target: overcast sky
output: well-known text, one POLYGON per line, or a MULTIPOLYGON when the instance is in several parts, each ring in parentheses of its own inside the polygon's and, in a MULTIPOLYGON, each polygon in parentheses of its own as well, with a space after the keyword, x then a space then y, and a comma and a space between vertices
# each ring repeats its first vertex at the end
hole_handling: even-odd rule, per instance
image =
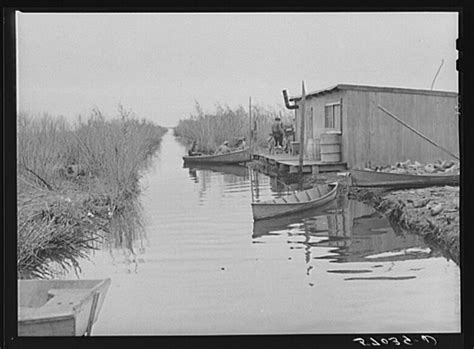
POLYGON ((172 126, 192 113, 197 100, 205 110, 211 111, 218 102, 234 107, 240 104, 247 107, 249 96, 257 103, 272 106, 283 105, 281 90, 285 88, 293 95, 301 94, 301 80, 305 81, 307 91, 318 90, 340 83, 429 89, 442 60, 443 65, 434 85, 435 90, 458 91, 458 79, 455 63, 457 56, 455 41, 458 36, 458 13, 385 13, 219 13, 73 14, 19 13, 17 18, 18 48, 19 109, 33 114, 46 112, 73 119, 78 115, 88 116, 92 108, 97 107, 107 115, 114 116, 119 103, 132 110, 141 118, 152 120, 161 125, 172 126))

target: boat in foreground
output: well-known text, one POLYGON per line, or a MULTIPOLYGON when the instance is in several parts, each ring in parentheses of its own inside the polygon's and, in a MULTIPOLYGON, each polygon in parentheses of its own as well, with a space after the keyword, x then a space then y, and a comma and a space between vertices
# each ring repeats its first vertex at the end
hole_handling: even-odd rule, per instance
POLYGON ((401 174, 353 169, 350 170, 352 186, 361 187, 380 187, 403 188, 427 187, 431 186, 454 185, 459 185, 459 181, 460 177, 459 174, 416 175, 408 174, 401 174))
POLYGON ((82 336, 91 334, 92 326, 96 321, 111 282, 110 278, 102 280, 18 280, 18 336, 82 336))
POLYGON ((250 149, 248 148, 243 149, 224 154, 204 155, 184 156, 183 159, 186 163, 202 163, 225 164, 231 164, 242 163, 250 161, 251 159, 250 149))
POLYGON ((253 220, 257 220, 282 216, 309 209, 321 206, 335 199, 337 195, 338 184, 336 182, 331 184, 319 185, 310 189, 294 193, 290 195, 267 201, 252 203, 253 220))

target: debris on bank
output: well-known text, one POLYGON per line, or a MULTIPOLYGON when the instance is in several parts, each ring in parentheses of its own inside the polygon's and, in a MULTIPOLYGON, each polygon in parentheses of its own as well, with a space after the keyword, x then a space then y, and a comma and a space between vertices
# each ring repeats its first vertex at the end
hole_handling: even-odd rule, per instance
POLYGON ((413 162, 409 159, 403 162, 399 162, 394 165, 378 166, 373 168, 369 166, 365 169, 381 172, 400 174, 425 175, 428 174, 459 174, 460 170, 460 165, 459 161, 447 160, 439 160, 433 163, 422 164, 417 161, 413 162))

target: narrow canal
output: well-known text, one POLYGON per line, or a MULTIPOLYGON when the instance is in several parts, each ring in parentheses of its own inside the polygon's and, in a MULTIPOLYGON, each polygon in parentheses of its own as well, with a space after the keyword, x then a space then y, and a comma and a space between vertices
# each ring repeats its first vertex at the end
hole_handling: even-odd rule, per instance
MULTIPOLYGON (((112 283, 98 320, 93 329, 93 335, 278 334, 383 332, 387 333, 460 332, 460 272, 458 267, 416 236, 394 231, 388 222, 369 207, 355 201, 343 200, 337 209, 327 212, 312 211, 294 217, 253 223, 251 208, 251 186, 247 169, 233 166, 218 168, 183 168, 182 157, 186 150, 174 137, 171 130, 164 136, 160 151, 142 181, 146 236, 136 241, 135 255, 119 250, 95 252, 91 259, 82 263, 80 278, 111 277, 112 283)), ((261 174, 256 177, 259 189, 253 193, 262 199, 285 194, 285 189, 274 180, 261 174)))

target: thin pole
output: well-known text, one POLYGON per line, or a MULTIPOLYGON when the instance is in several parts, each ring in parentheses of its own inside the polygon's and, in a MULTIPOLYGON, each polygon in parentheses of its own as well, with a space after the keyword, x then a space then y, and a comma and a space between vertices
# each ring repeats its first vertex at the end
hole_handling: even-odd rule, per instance
POLYGON ((255 170, 254 171, 253 176, 254 174, 255 188, 255 196, 258 201, 260 197, 259 186, 259 172, 255 170))
POLYGON ((253 183, 252 174, 253 170, 249 165, 248 169, 249 167, 249 175, 251 190, 251 198, 253 204, 254 201, 254 196, 253 183))
POLYGON ((436 73, 431 85, 431 89, 432 91, 437 77, 444 63, 444 59, 442 59, 441 63, 436 73))
POLYGON ((304 81, 302 81, 302 94, 300 114, 301 118, 300 135, 299 158, 299 185, 301 190, 302 184, 303 169, 304 145, 304 133, 305 127, 304 123, 305 119, 305 90, 304 81))
POLYGON ((251 97, 249 97, 249 142, 250 152, 253 158, 253 135, 252 122, 251 105, 251 97))
POLYGON ((448 150, 442 147, 412 127, 407 124, 396 116, 391 113, 384 108, 378 104, 378 108, 393 118, 398 122, 412 131, 427 141, 441 150, 442 150, 452 156, 459 161, 459 157, 454 154, 448 150))

